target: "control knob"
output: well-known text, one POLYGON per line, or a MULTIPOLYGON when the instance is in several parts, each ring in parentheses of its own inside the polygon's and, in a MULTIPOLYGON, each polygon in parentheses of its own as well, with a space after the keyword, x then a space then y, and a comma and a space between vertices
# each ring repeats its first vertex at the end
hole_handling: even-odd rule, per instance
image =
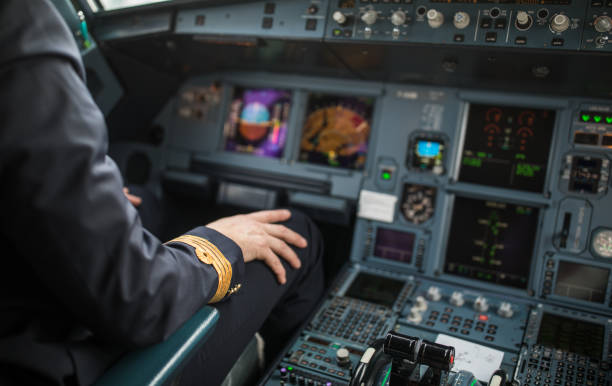
POLYGON ((444 15, 440 12, 434 9, 430 9, 426 14, 428 23, 430 27, 434 28, 438 28, 443 25, 444 19, 444 15))
POLYGON ((516 19, 516 28, 519 30, 523 31, 527 30, 531 27, 532 23, 532 18, 527 12, 523 11, 519 11, 517 14, 516 19))
POLYGON ((403 25, 406 21, 406 13, 400 10, 396 10, 391 16, 391 23, 396 26, 398 26, 403 25))
POLYGON ((376 23, 378 15, 376 11, 374 10, 368 10, 361 16, 361 20, 366 24, 368 25, 372 25, 376 23))
POLYGON ((601 16, 597 18, 596 18, 594 22, 594 27, 597 32, 604 33, 610 32, 612 29, 612 19, 608 16, 601 16))
POLYGON ((286 381, 288 380, 288 376, 287 369, 283 367, 283 368, 280 369, 280 376, 281 380, 286 381))
POLYGON ((415 307, 412 307, 420 311, 424 311, 427 310, 428 306, 427 302, 423 296, 417 296, 415 300, 415 307))
POLYGON ((454 16, 453 21, 454 26, 458 29, 463 29, 470 25, 470 17, 468 13, 464 12, 456 12, 454 16))
POLYGON ((481 312, 485 312, 488 310, 489 306, 488 302, 486 298, 482 296, 479 296, 475 299, 473 307, 475 311, 481 312))
POLYGON ((457 307, 462 307, 465 302, 463 295, 463 293, 459 291, 454 291, 451 296, 450 299, 450 304, 457 307))
POLYGON ((339 348, 336 352, 336 358, 337 362, 340 367, 348 367, 350 364, 350 357, 349 352, 346 348, 342 347, 343 348, 339 348))
POLYGON ((427 299, 429 299, 431 301, 439 301, 441 298, 442 296, 439 287, 434 286, 430 286, 427 292, 427 299))
POLYGON ((555 14, 551 19, 550 27, 553 32, 557 32, 559 33, 563 32, 568 29, 570 25, 570 21, 569 17, 563 14, 555 14))
POLYGON ((343 25, 346 24, 347 20, 348 20, 346 15, 343 12, 339 11, 335 11, 332 16, 333 20, 339 24, 339 25, 343 25))
POLYGON ((497 314, 505 318, 511 318, 513 315, 514 311, 513 311, 511 303, 507 302, 501 302, 497 311, 497 314))
POLYGON ((412 322, 416 324, 420 323, 422 321, 422 317, 421 310, 419 310, 417 306, 413 306, 410 310, 408 317, 407 316, 408 321, 412 322))

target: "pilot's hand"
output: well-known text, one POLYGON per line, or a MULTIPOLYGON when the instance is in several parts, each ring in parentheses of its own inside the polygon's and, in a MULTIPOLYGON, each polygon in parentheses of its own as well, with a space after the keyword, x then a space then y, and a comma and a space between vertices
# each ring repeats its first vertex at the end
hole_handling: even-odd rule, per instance
POLYGON ((277 277, 280 284, 286 284, 286 272, 278 256, 286 260, 295 269, 300 267, 301 263, 298 257, 288 244, 303 248, 307 246, 307 241, 297 233, 282 225, 273 223, 287 221, 291 216, 291 212, 287 210, 269 210, 223 218, 206 225, 236 242, 242 250, 245 263, 255 260, 261 260, 265 262, 277 277))
POLYGON ((130 194, 129 191, 130 190, 126 187, 124 187, 123 190, 124 193, 127 198, 133 206, 138 207, 142 202, 142 198, 138 196, 130 194))

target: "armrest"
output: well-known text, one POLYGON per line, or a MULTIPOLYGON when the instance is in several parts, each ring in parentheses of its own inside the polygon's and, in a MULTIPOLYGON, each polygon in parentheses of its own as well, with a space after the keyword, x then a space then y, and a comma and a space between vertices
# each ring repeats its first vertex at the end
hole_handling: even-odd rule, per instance
POLYGON ((192 317, 165 341, 149 347, 128 353, 112 367, 96 382, 94 386, 127 385, 162 385, 174 378, 191 357, 204 343, 214 328, 219 316, 218 311, 210 306, 206 306, 192 317))

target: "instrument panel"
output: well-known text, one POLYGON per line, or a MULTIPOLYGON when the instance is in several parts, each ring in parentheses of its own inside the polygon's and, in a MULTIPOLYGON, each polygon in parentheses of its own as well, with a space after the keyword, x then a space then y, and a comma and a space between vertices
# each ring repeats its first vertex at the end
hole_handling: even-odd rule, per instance
MULTIPOLYGON (((612 198, 608 195, 611 150, 605 138, 612 133, 612 104, 604 101, 472 91, 412 85, 252 73, 220 73, 187 81, 156 120, 171 129, 164 145, 167 170, 203 175, 212 167, 233 171, 227 175, 209 174, 223 181, 242 184, 245 192, 242 199, 250 198, 249 187, 303 196, 318 212, 355 205, 357 216, 348 264, 329 295, 265 383, 348 384, 352 367, 370 343, 390 330, 465 344, 466 350, 473 345, 495 350, 499 365, 524 383, 537 384, 532 370, 536 356, 551 355, 550 374, 576 358, 603 372, 612 359, 609 322, 612 318, 612 198), (584 337, 584 346, 567 345, 564 331, 570 328, 595 334, 584 337), (178 133, 192 133, 188 142, 178 133), (586 317, 593 326, 579 322, 586 317), (549 316, 561 313, 565 319, 549 316)), ((610 382, 607 374, 593 379, 610 382)))

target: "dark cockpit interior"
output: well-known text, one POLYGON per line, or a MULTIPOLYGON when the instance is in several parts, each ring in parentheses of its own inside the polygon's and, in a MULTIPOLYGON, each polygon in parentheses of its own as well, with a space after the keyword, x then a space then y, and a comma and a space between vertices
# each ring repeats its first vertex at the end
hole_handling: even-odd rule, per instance
POLYGON ((299 385, 400 385, 399 361, 368 350, 391 332, 455 348, 450 369, 412 375, 408 384, 549 386, 564 385, 611 386, 612 378, 612 203, 610 172, 612 153, 612 2, 603 0, 313 0, 222 1, 186 0, 53 0, 79 45, 89 90, 105 117, 109 141, 108 155, 117 163, 126 185, 144 190, 158 202, 163 216, 151 231, 161 240, 169 240, 192 228, 229 215, 276 208, 295 208, 309 216, 320 229, 324 242, 325 295, 284 347, 258 364, 256 349, 247 347, 224 384, 299 385))

